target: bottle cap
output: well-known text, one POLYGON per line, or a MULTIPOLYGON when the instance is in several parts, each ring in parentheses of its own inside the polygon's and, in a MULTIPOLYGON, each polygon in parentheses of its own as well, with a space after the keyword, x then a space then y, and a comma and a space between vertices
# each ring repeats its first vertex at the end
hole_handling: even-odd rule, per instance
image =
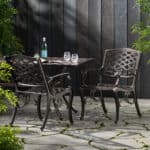
POLYGON ((43 37, 43 41, 45 42, 46 41, 46 37, 43 37))
POLYGON ((33 57, 38 60, 40 57, 38 53, 35 53, 33 57))

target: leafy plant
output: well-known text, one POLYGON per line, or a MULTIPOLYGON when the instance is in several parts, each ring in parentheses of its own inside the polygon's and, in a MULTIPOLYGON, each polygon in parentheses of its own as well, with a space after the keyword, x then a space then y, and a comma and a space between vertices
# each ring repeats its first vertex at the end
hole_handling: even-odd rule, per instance
POLYGON ((132 32, 134 33, 138 33, 139 36, 137 40, 134 42, 132 47, 139 50, 143 52, 150 52, 150 1, 148 0, 137 0, 136 2, 140 7, 142 15, 144 16, 144 20, 132 26, 132 32))
MULTIPOLYGON (((23 48, 21 44, 20 45, 20 41, 14 34, 14 21, 13 17, 17 14, 17 10, 12 6, 12 0, 0 0, 0 56, 4 55, 8 54, 7 55, 15 53, 20 53, 23 48)), ((11 103, 9 104, 15 105, 17 101, 17 98, 13 92, 9 90, 6 90, 1 87, 0 88, 0 112, 2 111, 6 111, 7 109, 6 101, 8 100, 11 103)), ((11 66, 4 62, 0 62, 0 81, 5 82, 10 82, 11 78, 11 72, 13 69, 11 66)))
POLYGON ((20 45, 20 40, 15 36, 14 31, 14 18, 17 13, 17 11, 12 5, 12 0, 0 0, 0 56, 8 54, 7 55, 15 53, 19 53, 23 51, 23 47, 21 43, 20 45))
MULTIPOLYGON (((1 126, 0 129, 0 150, 23 150, 24 148, 22 141, 17 137, 16 136, 15 134, 18 133, 18 130, 14 129, 9 126, 7 127, 1 126)), ((11 105, 15 106, 18 100, 18 99, 14 92, 10 90, 4 89, 1 86, 0 88, 0 112, 5 111, 3 112, 7 111, 7 102, 6 104, 7 100, 11 105)), ((0 79, 1 81, 10 82, 11 78, 11 72, 13 69, 10 65, 4 62, 0 62, 0 79)))
POLYGON ((4 62, 0 62, 0 80, 7 82, 10 82, 11 78, 12 74, 11 76, 11 71, 13 70, 12 66, 11 66, 8 64, 4 62))
POLYGON ((15 106, 17 102, 18 99, 17 96, 14 94, 15 93, 10 90, 6 90, 0 87, 0 112, 4 111, 5 113, 7 110, 7 100, 11 105, 15 106))
MULTIPOLYGON (((0 0, 0 56, 13 54, 14 53, 18 53, 22 52, 23 48, 22 44, 21 44, 19 39, 15 36, 14 31, 14 19, 13 17, 17 14, 17 10, 12 6, 12 0, 0 0)), ((14 135, 18 132, 17 130, 10 127, 6 127, 2 126, 4 127, 0 127, 0 150, 23 150, 23 144, 19 138, 14 135)), ((0 85, 0 112, 5 111, 7 111, 7 100, 11 105, 15 106, 18 100, 18 99, 14 92, 10 90, 6 89, 3 89, 0 85)), ((0 81, 5 82, 10 82, 11 78, 11 73, 13 69, 10 65, 4 62, 0 62, 0 81)))
MULTIPOLYGON (((7 100, 11 105, 15 106, 17 102, 18 99, 16 95, 11 90, 5 89, 3 89, 0 85, 0 112, 8 110, 7 109, 7 100)), ((1 81, 10 82, 11 78, 11 72, 13 69, 10 65, 4 62, 0 62, 0 79, 1 81)))
MULTIPOLYGON (((17 137, 16 136, 15 134, 18 133, 18 130, 14 129, 9 126, 7 127, 1 126, 0 129, 0 150, 23 150, 24 148, 22 141, 17 137)), ((7 100, 11 105, 15 106, 18 100, 18 99, 14 92, 10 90, 4 89, 0 86, 0 112, 5 111, 3 112, 7 111, 7 102, 6 104, 7 100)), ((0 62, 0 79, 1 81, 10 82, 11 78, 11 73, 13 69, 10 65, 4 62, 0 62)))
POLYGON ((23 143, 19 138, 14 135, 19 132, 18 131, 18 130, 14 128, 12 128, 8 126, 8 127, 3 126, 1 127, 0 128, 0 149, 3 150, 23 150, 23 148, 24 150, 23 143))

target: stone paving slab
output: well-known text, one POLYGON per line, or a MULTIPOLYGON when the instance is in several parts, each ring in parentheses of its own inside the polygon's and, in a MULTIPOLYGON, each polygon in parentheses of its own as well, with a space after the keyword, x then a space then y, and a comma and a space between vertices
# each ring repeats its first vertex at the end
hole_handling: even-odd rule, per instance
MULTIPOLYGON (((28 106, 27 106, 22 110, 20 110, 15 121, 15 125, 19 127, 22 132, 18 136, 24 140, 25 146, 25 150, 79 150, 141 150, 150 150, 150 100, 146 100, 142 99, 139 100, 140 106, 142 113, 142 118, 138 118, 134 105, 129 104, 124 101, 121 101, 120 115, 120 119, 117 125, 114 123, 115 111, 115 106, 114 101, 110 99, 106 100, 106 106, 108 110, 108 115, 106 116, 104 115, 101 107, 100 102, 89 99, 87 100, 85 117, 84 121, 80 121, 80 101, 77 96, 74 101, 74 106, 79 112, 76 114, 73 113, 74 121, 74 125, 70 127, 67 115, 66 107, 64 104, 61 109, 65 120, 60 121, 56 115, 55 111, 52 111, 49 117, 49 119, 44 131, 42 132, 40 131, 40 127, 42 123, 38 118, 36 112, 36 107, 34 103, 32 103, 28 106)), ((2 114, 0 117, 0 124, 6 124, 10 118, 10 115, 6 114, 6 115, 2 114)))
MULTIPOLYGON (((49 145, 49 147, 52 145, 56 145, 60 147, 60 149, 64 149, 65 147, 65 149, 69 147, 71 148, 72 146, 72 148, 77 147, 82 147, 86 148, 88 147, 89 149, 90 145, 89 147, 87 140, 85 140, 78 138, 74 138, 74 137, 61 134, 54 134, 56 135, 46 136, 41 137, 43 138, 39 137, 32 137, 32 139, 25 139, 24 142, 28 144, 29 146, 29 144, 32 145, 32 144, 35 145, 38 143, 38 145, 49 145)), ((92 147, 91 148, 92 150, 92 147)))
POLYGON ((54 145, 48 145, 50 144, 46 145, 38 145, 38 143, 34 144, 36 145, 32 144, 25 144, 25 145, 24 149, 27 150, 57 150, 62 149, 62 146, 53 144, 54 145))

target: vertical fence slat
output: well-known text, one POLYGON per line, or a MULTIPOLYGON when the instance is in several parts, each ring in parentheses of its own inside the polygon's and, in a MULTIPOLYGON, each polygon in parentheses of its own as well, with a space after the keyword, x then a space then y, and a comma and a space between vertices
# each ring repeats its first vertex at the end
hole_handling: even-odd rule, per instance
MULTIPOLYGON (((96 65, 100 65, 101 65, 102 60, 101 41, 101 0, 89 0, 88 3, 88 46, 89 44, 88 52, 88 56, 91 57, 95 58, 96 60, 96 64, 95 63, 95 62, 91 64, 90 63, 88 67, 94 67, 92 66, 96 67, 96 65)), ((94 74, 90 74, 89 78, 88 76, 88 81, 91 83, 96 83, 97 81, 97 79, 96 79, 94 74)))
POLYGON ((127 47, 127 0, 119 1, 121 0, 115 0, 115 7, 114 5, 115 11, 115 27, 114 25, 115 29, 114 29, 115 31, 115 47, 118 48, 123 47, 127 47))
POLYGON ((77 23, 76 27, 77 26, 76 30, 77 34, 77 46, 78 52, 81 58, 82 57, 87 57, 88 55, 88 0, 76 0, 77 12, 77 16, 76 21, 77 19, 77 23))
POLYGON ((114 1, 112 0, 102 0, 102 15, 101 13, 102 17, 102 48, 103 50, 109 48, 113 48, 114 46, 114 1))
POLYGON ((146 98, 150 98, 150 93, 149 91, 150 87, 150 83, 149 85, 150 81, 150 77, 149 79, 150 71, 150 67, 148 63, 146 62, 148 61, 150 57, 150 53, 146 53, 142 55, 142 57, 140 67, 140 75, 138 81, 138 90, 137 88, 138 92, 138 96, 144 98, 142 97, 146 98))
POLYGON ((76 47, 75 43, 76 45, 76 0, 64 0, 64 49, 67 50, 75 49, 76 47))
POLYGON ((27 40, 28 46, 26 52, 28 55, 33 55, 34 51, 35 51, 34 47, 35 47, 33 39, 34 39, 34 34, 32 33, 33 31, 32 30, 34 22, 32 21, 34 20, 33 17, 33 8, 30 2, 31 1, 26 1, 27 7, 27 13, 26 11, 27 15, 27 29, 28 27, 27 32, 27 40))
POLYGON ((28 29, 27 19, 28 15, 27 17, 27 11, 28 7, 25 0, 23 0, 20 2, 19 0, 15 0, 17 1, 14 1, 14 4, 19 13, 16 15, 15 25, 16 27, 15 31, 17 36, 20 38, 22 43, 23 43, 25 50, 27 50, 28 46, 28 41, 27 43, 28 35, 28 31, 27 33, 28 29))
POLYGON ((138 22, 140 21, 140 8, 136 6, 136 0, 128 0, 128 33, 127 31, 128 35, 128 47, 131 47, 133 42, 137 39, 138 36, 137 35, 132 33, 131 30, 132 25, 133 25, 138 22))
MULTIPOLYGON (((127 31, 128 39, 128 47, 131 47, 133 43, 137 38, 138 36, 137 34, 133 34, 131 31, 131 29, 132 25, 133 25, 139 21, 140 21, 140 8, 136 6, 136 0, 128 0, 128 33, 127 31)), ((138 87, 137 92, 138 90, 138 96, 141 96, 144 91, 142 83, 143 81, 142 76, 143 76, 140 72, 138 82, 138 87)), ((142 72, 142 67, 140 63, 140 69, 142 72)), ((144 74, 144 69, 143 72, 144 74)), ((143 62, 143 59, 142 60, 143 62)))
POLYGON ((53 56, 62 56, 64 47, 64 24, 63 20, 64 10, 63 6, 64 2, 63 0, 52 0, 52 8, 51 6, 52 12, 52 39, 51 43, 52 45, 52 50, 53 56))
POLYGON ((52 56, 53 53, 52 44, 53 46, 52 41, 52 1, 51 0, 47 0, 49 1, 49 5, 48 10, 49 11, 48 14, 49 14, 48 19, 48 41, 47 39, 48 43, 48 55, 51 56, 52 56))
POLYGON ((40 49, 41 45, 42 37, 46 37, 48 45, 48 49, 49 47, 49 33, 50 35, 49 30, 49 2, 48 0, 44 0, 42 1, 38 1, 39 3, 39 7, 38 5, 36 9, 40 11, 36 11, 35 14, 35 20, 37 23, 37 29, 36 33, 37 32, 35 37, 37 41, 37 45, 40 52, 41 47, 40 49))
POLYGON ((92 57, 96 58, 99 63, 100 63, 102 58, 101 57, 101 0, 89 0, 88 19, 89 17, 88 22, 89 27, 88 30, 88 34, 89 32, 88 36, 89 40, 88 38, 89 52, 89 56, 92 57))

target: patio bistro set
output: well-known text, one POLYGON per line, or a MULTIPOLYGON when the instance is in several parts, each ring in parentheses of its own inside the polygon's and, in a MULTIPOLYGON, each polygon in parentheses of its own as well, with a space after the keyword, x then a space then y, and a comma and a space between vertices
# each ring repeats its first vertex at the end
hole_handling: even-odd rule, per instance
MULTIPOLYGON (((49 57, 46 59, 35 58, 23 55, 13 55, 5 57, 6 61, 11 65, 12 65, 14 69, 12 73, 13 77, 14 85, 16 94, 20 97, 20 95, 24 96, 26 102, 29 99, 31 94, 35 95, 36 99, 37 109, 37 113, 40 120, 42 120, 41 131, 45 128, 49 114, 51 110, 51 104, 53 104, 59 119, 62 119, 62 115, 59 109, 61 101, 64 101, 67 106, 66 109, 68 109, 68 115, 70 123, 73 124, 72 112, 78 113, 77 112, 73 105, 74 87, 73 89, 72 78, 70 72, 68 72, 67 68, 73 68, 77 69, 86 64, 88 64, 95 59, 89 58, 79 58, 79 61, 75 64, 71 62, 66 62, 61 58, 53 58, 49 57), (53 75, 48 75, 45 70, 45 66, 62 66, 63 70, 59 74, 53 75), (42 101, 45 101, 44 114, 43 116, 43 106, 41 105, 42 101), (42 96, 46 96, 46 99, 42 99, 42 96)), ((109 49, 105 50, 102 65, 103 66, 92 69, 87 68, 81 71, 81 81, 79 91, 79 95, 81 99, 81 120, 84 119, 85 106, 86 100, 86 92, 91 93, 92 97, 98 97, 102 105, 103 110, 105 114, 107 114, 107 110, 105 106, 104 97, 108 95, 114 97, 114 100, 116 108, 116 114, 115 123, 117 123, 119 119, 119 111, 120 105, 119 100, 119 96, 132 96, 138 116, 141 117, 138 101, 136 93, 136 87, 137 75, 139 66, 140 58, 140 52, 129 48, 120 48, 116 49, 109 49), (96 84, 92 84, 88 82, 89 74, 93 74, 93 73, 97 75, 93 77, 96 79, 96 84)), ((10 122, 11 126, 14 122, 19 105, 19 101, 13 111, 12 118, 10 122)))

